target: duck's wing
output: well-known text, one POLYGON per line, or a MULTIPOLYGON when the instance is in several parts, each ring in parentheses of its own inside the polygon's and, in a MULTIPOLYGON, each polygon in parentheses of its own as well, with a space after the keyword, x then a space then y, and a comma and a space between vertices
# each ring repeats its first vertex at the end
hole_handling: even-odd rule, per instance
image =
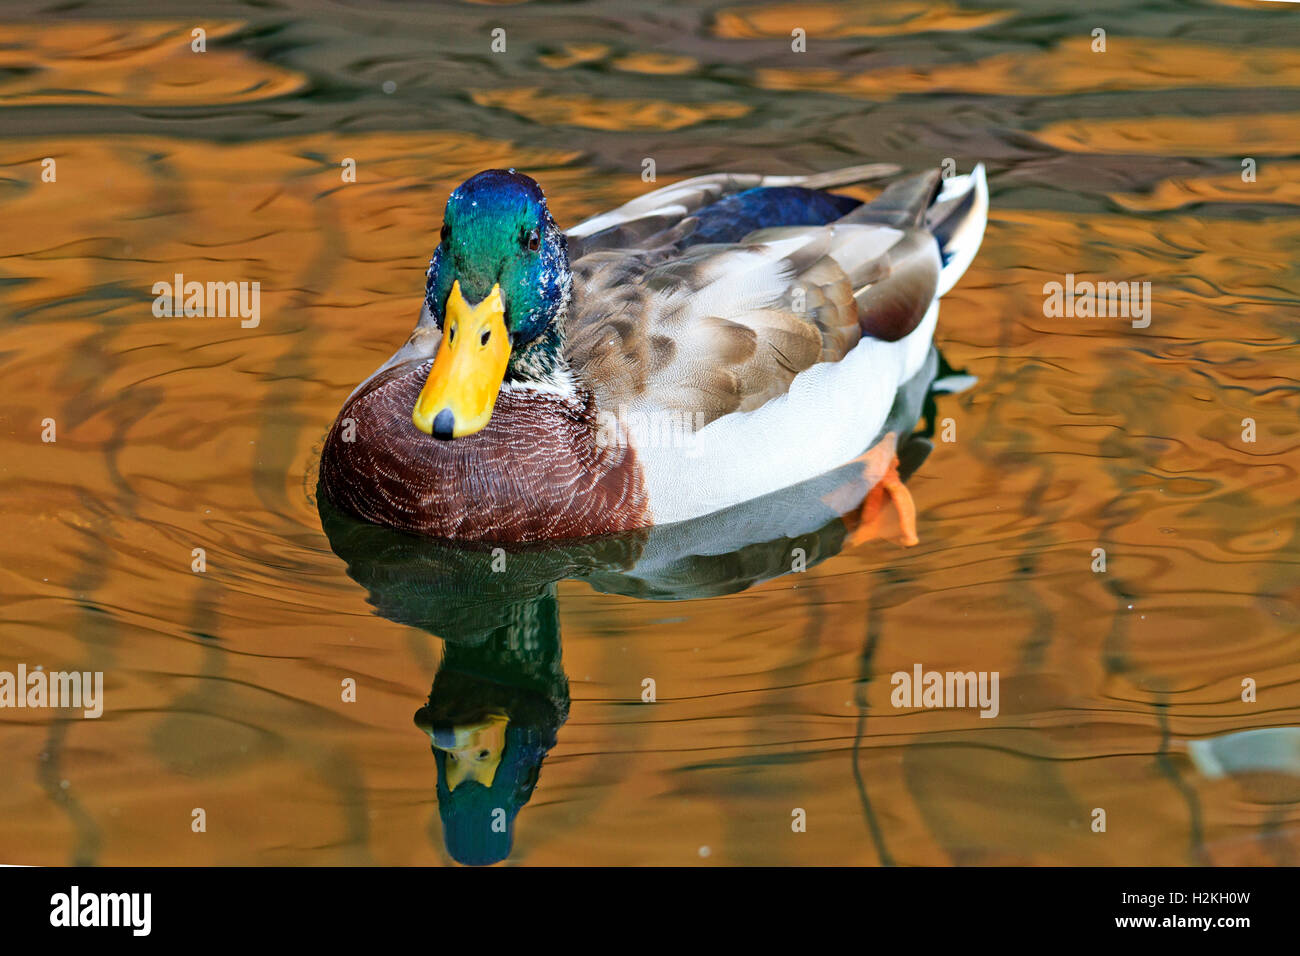
POLYGON ((598 250, 662 246, 690 233, 693 223, 689 220, 702 209, 729 196, 754 188, 794 186, 822 190, 885 178, 898 173, 898 167, 891 164, 866 164, 810 175, 773 176, 727 173, 707 175, 685 180, 645 194, 615 209, 588 219, 566 231, 571 261, 598 250), (675 230, 674 238, 663 235, 675 230))
POLYGON ((567 331, 570 366, 594 391, 599 411, 625 422, 644 468, 657 523, 695 517, 819 475, 860 453, 885 419, 896 388, 917 372, 928 351, 937 319, 937 299, 969 265, 983 233, 988 193, 981 167, 941 184, 936 173, 907 179, 829 225, 765 228, 734 244, 684 246, 668 230, 631 248, 601 248, 574 261, 575 289, 567 331), (689 452, 670 432, 689 431, 689 452), (637 425, 654 430, 646 441, 635 436, 637 425))
POLYGON ((673 229, 642 237, 632 248, 607 247, 588 252, 574 262, 576 296, 568 328, 570 362, 595 391, 599 407, 660 414, 685 413, 697 427, 730 413, 752 410, 787 392, 796 376, 816 364, 839 361, 865 337, 898 341, 918 326, 939 290, 944 250, 924 221, 941 184, 936 171, 902 180, 831 225, 765 228, 734 244, 679 247, 680 238, 673 229))
POLYGON ((656 251, 606 250, 589 254, 574 264, 576 296, 568 330, 570 366, 593 388, 599 408, 654 414, 688 414, 697 427, 728 413, 752 409, 785 392, 796 375, 817 363, 839 361, 862 338, 852 276, 840 262, 877 259, 892 239, 876 227, 840 228, 814 227, 785 230, 789 234, 731 245, 700 245, 663 259, 656 251))

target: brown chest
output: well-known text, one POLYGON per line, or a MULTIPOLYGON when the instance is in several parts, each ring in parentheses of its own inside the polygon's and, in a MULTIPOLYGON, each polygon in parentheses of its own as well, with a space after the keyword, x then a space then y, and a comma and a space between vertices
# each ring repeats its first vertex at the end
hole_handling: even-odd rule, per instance
POLYGON ((631 447, 598 444, 593 401, 585 393, 574 399, 528 390, 502 389, 487 427, 472 435, 443 442, 417 430, 411 420, 412 408, 428 370, 428 364, 394 369, 380 376, 345 405, 325 441, 320 468, 321 488, 334 504, 366 520, 407 531, 456 540, 515 542, 572 538, 644 527, 651 522, 640 466, 631 447))

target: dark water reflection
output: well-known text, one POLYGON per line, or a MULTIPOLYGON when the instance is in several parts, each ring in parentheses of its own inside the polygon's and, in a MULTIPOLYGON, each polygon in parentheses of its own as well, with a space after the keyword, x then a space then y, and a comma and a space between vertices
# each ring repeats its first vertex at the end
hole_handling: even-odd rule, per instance
POLYGON ((430 863, 500 857, 523 863, 1296 863, 1300 684, 1297 376, 1300 24, 1288 4, 1233 0, 1191 3, 729 4, 185 3, 147 13, 125 0, 57 7, 15 0, 0 26, 0 507, 0 671, 27 665, 105 672, 106 716, 91 722, 64 712, 4 711, 0 735, 11 772, 0 778, 0 863, 430 863), (697 526, 506 555, 507 572, 491 572, 492 555, 406 539, 331 516, 314 498, 316 448, 342 400, 410 331, 446 191, 480 168, 515 165, 542 181, 564 225, 641 193, 647 157, 662 183, 712 170, 803 172, 863 161, 989 166, 993 212, 980 256, 941 309, 937 345, 978 383, 925 411, 909 484, 919 507, 920 547, 854 541, 854 474, 697 526), (1045 318, 1042 287, 1066 275, 1153 283, 1153 324, 1045 318), (219 319, 154 319, 150 287, 175 275, 263 283, 259 328, 219 319), (890 676, 924 668, 1000 672, 1000 715, 892 706, 890 676), (499 804, 474 798, 452 814, 445 755, 411 723, 470 756, 501 743, 509 841, 481 828, 499 804), (207 24, 208 52, 189 49, 194 25, 207 24), (808 30, 809 53, 790 52, 793 27, 808 30), (488 48, 496 25, 507 28, 506 54, 488 48), (342 159, 356 159, 357 183, 340 181, 342 159), (1109 31, 1104 55, 1089 48, 1096 27, 1109 31), (57 182, 41 182, 43 158, 57 160, 57 182), (201 806, 208 834, 189 829, 201 806))

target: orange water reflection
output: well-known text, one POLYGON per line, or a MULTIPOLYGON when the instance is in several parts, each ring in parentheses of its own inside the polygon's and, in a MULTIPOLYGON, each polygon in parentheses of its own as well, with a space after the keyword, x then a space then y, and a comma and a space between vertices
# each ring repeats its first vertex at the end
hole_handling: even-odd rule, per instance
MULTIPOLYGON (((1300 854, 1294 768, 1212 777, 1189 756, 1189 742, 1300 723, 1300 551, 1295 309, 1300 296, 1294 116, 1276 106, 1188 119, 1184 100, 1136 99, 1122 117, 1070 110, 1076 91, 1156 92, 1203 82, 1241 90, 1296 85, 1297 54, 1146 37, 1099 70, 1074 38, 1043 51, 981 52, 936 68, 773 67, 723 89, 718 62, 750 38, 784 35, 757 7, 711 23, 702 12, 689 50, 608 30, 596 50, 564 49, 563 31, 539 38, 515 70, 398 128, 421 104, 415 95, 375 128, 358 119, 260 135, 190 136, 183 117, 154 131, 26 132, 0 140, 0 354, 5 362, 0 407, 0 598, 7 618, 0 663, 105 671, 107 716, 95 723, 40 711, 6 711, 0 735, 11 771, 0 783, 0 863, 447 863, 428 741, 411 717, 428 700, 447 647, 425 630, 376 613, 323 532, 313 493, 316 448, 344 396, 403 340, 413 322, 446 191, 478 168, 514 165, 537 177, 566 225, 642 193, 640 158, 662 149, 661 183, 709 167, 763 169, 796 129, 802 160, 819 169, 845 162, 844 94, 903 96, 949 89, 982 99, 959 123, 937 98, 908 101, 907 131, 979 129, 993 169, 994 209, 979 259, 944 303, 937 339, 948 361, 979 382, 937 406, 956 431, 913 476, 921 545, 829 546, 807 572, 763 580, 747 590, 669 602, 593 588, 593 558, 552 586, 569 710, 515 831, 511 860, 526 863, 1296 863, 1300 854), (1153 283, 1153 324, 1044 317, 1042 286, 1067 274, 1153 283), (928 669, 1000 671, 1001 715, 892 707, 889 676, 920 662, 928 669), (262 282, 262 321, 152 318, 150 286, 174 275, 262 282), (764 84, 804 97, 800 111, 827 110, 826 127, 795 124, 764 84), (1003 95, 1059 97, 1032 122, 997 100, 1003 95), (1255 191, 1238 176, 1247 149, 1263 157, 1255 191), (1043 158, 1070 164, 1056 179, 1032 177, 1043 158), (191 808, 206 808, 208 834, 190 832, 191 808), (615 64, 597 93, 584 71, 615 64), (43 419, 57 420, 58 442, 40 442, 43 419), (807 833, 791 832, 792 809, 807 810, 807 833), (57 159, 57 182, 40 181, 44 157, 57 159), (207 573, 191 572, 193 548, 207 550, 207 573), (644 678, 655 678, 658 702, 640 702, 644 678), (357 160, 357 182, 341 180, 342 159, 357 160), (358 681, 356 704, 339 695, 345 677, 358 681), (1092 572, 1096 547, 1107 549, 1108 573, 1092 572), (1107 833, 1090 829, 1096 807, 1107 810, 1107 833), (1257 682, 1257 701, 1242 702, 1242 680, 1257 682)), ((299 97, 310 63, 267 63, 236 42, 185 83, 134 84, 189 34, 175 25, 0 26, 9 63, 44 63, 49 72, 0 86, 0 104, 32 106, 80 89, 66 104, 291 104, 308 116, 334 102, 299 97), (120 36, 122 57, 88 64, 84 52, 120 36)), ((883 137, 870 159, 920 165, 939 147, 883 137)), ((755 554, 721 555, 731 580, 745 580, 755 554)), ((973 29, 990 13, 951 7, 973 29)))

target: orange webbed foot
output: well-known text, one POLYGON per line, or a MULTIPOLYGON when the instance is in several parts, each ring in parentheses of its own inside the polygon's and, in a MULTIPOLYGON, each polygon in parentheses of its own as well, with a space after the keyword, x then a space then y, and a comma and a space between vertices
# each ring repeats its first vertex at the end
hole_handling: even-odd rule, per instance
POLYGON ((872 487, 863 503, 859 522, 848 539, 849 546, 855 546, 879 536, 880 517, 886 500, 892 502, 897 513, 903 544, 909 547, 919 544, 916 525, 916 507, 911 495, 898 474, 899 459, 896 454, 896 436, 889 432, 883 440, 859 458, 864 463, 863 474, 865 481, 872 483, 872 487))

